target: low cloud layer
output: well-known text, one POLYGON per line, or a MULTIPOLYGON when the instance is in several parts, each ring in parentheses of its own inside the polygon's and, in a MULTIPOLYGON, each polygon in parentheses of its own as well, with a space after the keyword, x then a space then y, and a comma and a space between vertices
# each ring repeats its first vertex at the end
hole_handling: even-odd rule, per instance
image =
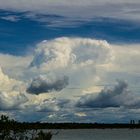
POLYGON ((48 92, 56 91, 60 91, 66 87, 68 85, 69 81, 68 77, 65 76, 59 79, 51 80, 48 79, 42 76, 38 77, 32 80, 31 84, 28 88, 27 91, 28 93, 37 94, 48 92))

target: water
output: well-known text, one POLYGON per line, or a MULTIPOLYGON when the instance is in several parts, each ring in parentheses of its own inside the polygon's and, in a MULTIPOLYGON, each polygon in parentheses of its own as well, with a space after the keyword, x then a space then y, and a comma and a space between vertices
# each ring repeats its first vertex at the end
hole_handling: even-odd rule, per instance
POLYGON ((80 130, 82 129, 75 130, 71 129, 73 130, 58 130, 59 133, 57 135, 53 136, 52 140, 140 140, 140 129, 86 129, 80 130))

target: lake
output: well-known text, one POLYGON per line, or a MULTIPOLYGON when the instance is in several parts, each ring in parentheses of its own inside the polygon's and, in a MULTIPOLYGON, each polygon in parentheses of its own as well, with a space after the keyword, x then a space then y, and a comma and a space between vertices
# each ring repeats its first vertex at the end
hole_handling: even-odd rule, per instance
MULTIPOLYGON (((140 140, 140 129, 84 129, 80 130, 82 129, 76 129, 78 130, 71 129, 73 130, 58 130, 59 133, 56 135, 54 135, 52 140, 140 140)), ((53 131, 54 133, 54 130, 53 131)))

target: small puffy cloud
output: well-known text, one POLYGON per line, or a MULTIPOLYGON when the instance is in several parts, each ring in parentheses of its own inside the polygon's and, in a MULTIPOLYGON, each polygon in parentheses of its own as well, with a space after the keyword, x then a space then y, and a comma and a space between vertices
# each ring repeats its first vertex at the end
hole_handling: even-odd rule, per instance
POLYGON ((126 82, 122 81, 118 81, 118 83, 112 88, 104 88, 100 93, 99 92, 97 96, 96 96, 92 94, 86 95, 81 97, 76 105, 76 106, 80 107, 95 108, 100 108, 117 107, 136 107, 140 102, 140 98, 136 99, 135 96, 131 95, 130 91, 128 91, 128 86, 126 82))
POLYGON ((81 117, 83 117, 88 116, 83 112, 76 112, 75 115, 81 117))
POLYGON ((28 88, 27 91, 28 93, 37 94, 48 92, 55 91, 60 91, 66 87, 68 85, 69 81, 68 77, 65 76, 61 78, 57 79, 48 79, 44 76, 40 76, 32 80, 31 84, 28 88))

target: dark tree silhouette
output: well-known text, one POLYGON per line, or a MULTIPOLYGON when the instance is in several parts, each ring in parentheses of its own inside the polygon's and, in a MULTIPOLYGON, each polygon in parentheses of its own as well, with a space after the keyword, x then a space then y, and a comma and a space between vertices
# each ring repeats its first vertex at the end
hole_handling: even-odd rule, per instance
POLYGON ((21 123, 14 121, 16 120, 10 119, 8 118, 10 117, 3 115, 1 115, 0 120, 0 140, 51 140, 52 136, 52 133, 50 132, 43 132, 42 130, 34 129, 32 126, 28 127, 28 123, 24 124, 26 123, 21 123))

